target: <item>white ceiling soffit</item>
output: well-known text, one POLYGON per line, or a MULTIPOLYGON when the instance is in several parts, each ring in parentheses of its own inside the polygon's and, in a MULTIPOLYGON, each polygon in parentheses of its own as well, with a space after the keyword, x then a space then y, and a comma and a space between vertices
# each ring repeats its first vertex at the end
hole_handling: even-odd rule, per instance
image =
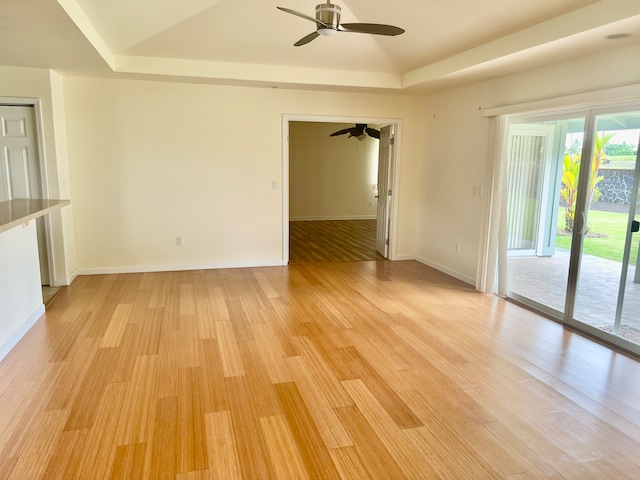
POLYGON ((609 10, 602 2, 519 31, 409 72, 404 75, 403 87, 408 88, 439 82, 470 77, 477 79, 507 74, 594 53, 634 43, 640 42, 640 1, 631 10, 633 16, 625 12, 609 10), (624 33, 628 36, 614 40, 608 40, 606 36, 624 33))
MULTIPOLYGON (((222 1, 220 0, 120 0, 77 0, 78 5, 109 47, 112 53, 119 54, 131 46, 167 29, 180 22, 196 15, 222 1)), ((63 5, 69 2, 61 1, 63 5)))
POLYGON ((96 74, 109 74, 109 69, 96 53, 94 48, 55 1, 47 0, 1 0, 0 5, 0 65, 23 67, 35 67, 96 74))
POLYGON ((568 55, 579 56, 640 41, 640 0, 523 0, 516 2, 509 0, 454 0, 442 1, 406 0, 391 4, 386 0, 341 0, 342 23, 357 22, 386 23, 406 28, 406 33, 396 37, 343 33, 330 37, 321 37, 302 47, 293 47, 292 43, 315 30, 313 22, 276 10, 276 6, 284 6, 313 16, 317 0, 137 0, 56 0, 114 72, 137 75, 152 75, 198 82, 279 86, 344 90, 359 89, 418 93, 497 76, 566 59, 568 55), (607 34, 630 33, 627 38, 617 41, 604 40, 607 34))

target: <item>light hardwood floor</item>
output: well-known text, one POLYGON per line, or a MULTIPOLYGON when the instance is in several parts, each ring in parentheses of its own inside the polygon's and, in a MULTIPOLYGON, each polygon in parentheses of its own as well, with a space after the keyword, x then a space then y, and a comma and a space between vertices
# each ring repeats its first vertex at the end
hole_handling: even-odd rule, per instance
POLYGON ((624 479, 640 479, 640 365, 634 360, 496 297, 478 294, 470 287, 415 262, 368 262, 297 264, 288 267, 81 277, 54 297, 45 315, 0 365, 0 478, 5 479, 303 479, 624 479))

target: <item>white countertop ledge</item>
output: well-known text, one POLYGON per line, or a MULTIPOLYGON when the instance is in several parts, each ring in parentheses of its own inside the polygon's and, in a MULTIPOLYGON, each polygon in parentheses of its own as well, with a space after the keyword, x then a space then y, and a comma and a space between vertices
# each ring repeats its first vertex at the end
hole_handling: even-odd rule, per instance
POLYGON ((0 202, 0 233, 7 231, 21 224, 25 224, 34 219, 70 204, 70 200, 52 199, 15 199, 10 201, 0 202))

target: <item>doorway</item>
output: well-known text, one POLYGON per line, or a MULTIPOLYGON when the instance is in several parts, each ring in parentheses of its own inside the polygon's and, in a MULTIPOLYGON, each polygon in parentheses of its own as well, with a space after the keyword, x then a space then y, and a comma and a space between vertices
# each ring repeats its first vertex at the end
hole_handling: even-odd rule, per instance
POLYGON ((393 236, 395 225, 395 203, 390 196, 395 187, 395 142, 390 142, 394 149, 388 156, 385 195, 385 210, 388 214, 382 229, 378 221, 379 197, 378 184, 380 141, 378 137, 381 130, 394 128, 398 136, 398 120, 324 117, 285 116, 283 123, 283 203, 284 207, 283 256, 284 264, 314 261, 383 260, 384 254, 393 259, 393 236), (376 254, 376 239, 383 229, 385 233, 388 251, 376 254), (364 124, 366 131, 356 132, 356 127, 362 129, 364 124))

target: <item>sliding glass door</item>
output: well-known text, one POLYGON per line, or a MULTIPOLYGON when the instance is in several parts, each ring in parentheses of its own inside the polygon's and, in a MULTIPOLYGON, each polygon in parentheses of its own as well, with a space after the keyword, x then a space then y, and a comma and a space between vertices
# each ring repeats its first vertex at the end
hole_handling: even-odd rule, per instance
POLYGON ((640 233, 636 233, 640 214, 638 144, 640 140, 640 109, 627 109, 587 111, 580 115, 523 117, 510 119, 507 144, 507 198, 506 202, 507 296, 559 320, 631 350, 640 353, 640 270, 636 270, 640 233))
MULTIPOLYGON (((557 226, 565 220, 567 202, 564 198, 565 191, 562 187, 566 175, 564 168, 567 152, 581 152, 585 118, 572 116, 537 120, 530 118, 512 121, 509 130, 507 154, 508 183, 507 216, 507 293, 509 297, 526 304, 560 320, 564 318, 570 255, 572 240, 571 232, 557 226)), ((579 164, 575 176, 579 173, 579 164)))
POLYGON ((575 253, 579 258, 575 300, 572 323, 597 334, 603 332, 640 345, 640 279, 636 273, 640 236, 637 232, 636 215, 640 213, 638 209, 638 177, 640 165, 637 159, 637 147, 640 136, 640 112, 631 112, 594 114, 592 131, 591 166, 580 186, 584 207, 575 225, 580 234, 582 245, 575 253))

